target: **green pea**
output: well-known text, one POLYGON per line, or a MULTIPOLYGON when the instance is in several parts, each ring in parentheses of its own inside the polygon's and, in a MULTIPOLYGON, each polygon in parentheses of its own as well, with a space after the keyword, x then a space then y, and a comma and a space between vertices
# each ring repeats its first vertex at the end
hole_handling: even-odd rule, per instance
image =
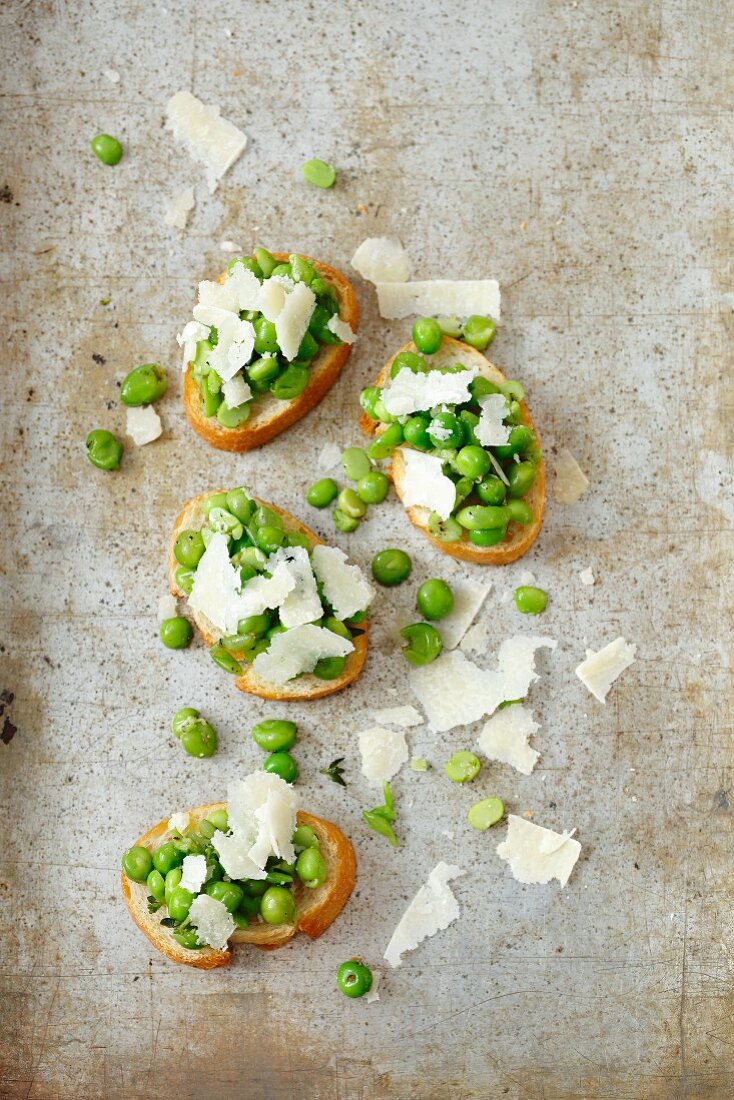
POLYGON ((122 857, 122 868, 128 878, 137 882, 145 882, 153 867, 154 860, 147 848, 137 845, 127 850, 122 857))
POLYGON ((291 266, 293 281, 306 283, 309 286, 317 275, 316 271, 310 262, 300 255, 292 253, 289 257, 289 262, 291 266))
POLYGON ((270 252, 263 248, 259 247, 254 249, 253 256, 261 270, 265 278, 269 277, 276 266, 277 262, 270 252))
POLYGON ((226 834, 229 828, 228 819, 228 812, 226 808, 222 807, 214 810, 208 814, 207 819, 218 830, 226 834))
POLYGON ((272 395, 279 400, 290 400, 300 395, 307 386, 309 379, 309 372, 308 368, 294 361, 288 365, 281 375, 272 382, 269 388, 272 395))
POLYGON ((379 470, 372 470, 360 478, 357 484, 357 493, 360 499, 367 504, 377 504, 383 502, 387 495, 389 490, 389 480, 385 474, 379 470))
POLYGON ((313 547, 312 541, 308 536, 301 532, 297 531, 287 531, 284 545, 291 547, 300 547, 305 549, 310 552, 313 547))
POLYGON ((257 636, 265 635, 271 624, 271 617, 266 613, 250 616, 238 622, 238 634, 252 633, 257 636))
POLYGON ((389 548, 378 552, 373 558, 371 567, 374 579, 382 585, 389 587, 397 585, 406 580, 410 574, 412 567, 411 559, 405 551, 393 548, 389 548))
POLYGON ((518 611, 525 614, 532 614, 536 615, 541 613, 547 608, 548 597, 545 591, 537 587, 529 585, 518 586, 514 593, 514 599, 515 605, 518 611))
POLYGON ((195 950, 203 948, 206 945, 199 942, 197 930, 192 926, 182 927, 172 930, 172 937, 182 948, 189 950, 195 950))
POLYGON ((326 860, 316 847, 307 847, 301 852, 296 861, 296 873, 305 887, 315 889, 326 880, 328 871, 326 860))
POLYGON ((179 867, 183 861, 184 853, 179 850, 173 841, 167 841, 159 847, 153 855, 152 860, 152 866, 162 874, 165 878, 172 869, 179 867))
POLYGON ((475 445, 468 445, 461 448, 456 457, 456 466, 461 474, 474 480, 482 478, 491 468, 491 460, 483 447, 475 445))
POLYGON ((235 540, 242 538, 243 532, 243 528, 241 522, 231 513, 227 509, 215 507, 210 510, 208 518, 208 525, 213 531, 226 534, 230 536, 235 540))
POLYGON ((480 398, 489 394, 495 394, 501 392, 500 387, 481 374, 472 380, 469 387, 473 398, 476 402, 480 398))
POLYGON ((156 901, 163 902, 165 897, 165 880, 163 875, 156 869, 152 869, 149 873, 146 880, 146 884, 148 892, 156 901))
POLYGON ((391 364, 390 373, 391 378, 395 378, 401 370, 406 369, 414 373, 425 373, 429 369, 428 365, 421 355, 415 353, 410 351, 402 351, 395 356, 391 364))
POLYGON ((203 537, 200 531, 187 529, 180 532, 174 544, 174 556, 180 564, 189 568, 195 568, 205 552, 205 547, 203 537))
POLYGON ((247 880, 242 882, 242 885, 245 892, 246 896, 260 898, 264 895, 268 888, 268 883, 264 880, 247 880))
POLYGON ((224 403, 220 404, 216 412, 216 418, 221 425, 228 428, 234 428, 247 421, 251 413, 251 405, 249 401, 235 407, 230 407, 224 403))
POLYGON ((428 429, 431 422, 430 418, 422 415, 417 415, 409 418, 403 426, 404 441, 416 449, 422 451, 428 451, 433 449, 433 443, 428 433, 428 429))
POLYGON ((199 822, 199 833, 207 840, 211 839, 216 831, 214 827, 208 820, 204 819, 199 822))
POLYGON ((243 918, 246 920, 255 919, 259 916, 260 910, 260 897, 251 897, 245 894, 238 910, 234 915, 235 921, 239 923, 239 919, 243 918))
POLYGON ((313 185, 323 189, 328 189, 332 187, 336 179, 336 170, 328 163, 316 158, 312 158, 304 163, 301 168, 301 174, 305 181, 313 185))
POLYGON ((522 454, 535 444, 536 438, 531 429, 524 425, 517 425, 511 429, 508 442, 507 444, 500 445, 493 447, 494 453, 501 458, 509 458, 516 454, 522 454))
POLYGON ((369 457, 375 460, 381 460, 390 456, 394 450, 403 440, 403 431, 402 426, 398 423, 392 423, 371 443, 368 449, 368 453, 369 457))
POLYGON ((107 134, 100 134, 93 138, 90 144, 92 151, 102 163, 108 166, 116 166, 122 158, 123 150, 121 143, 115 138, 107 134))
POLYGON ((338 508, 335 508, 332 513, 333 520, 337 529, 345 533, 350 533, 356 530, 359 525, 359 518, 349 516, 338 508))
POLYGON ((203 504, 203 511, 207 518, 214 509, 227 509, 227 492, 220 492, 209 495, 205 500, 203 504))
POLYGON ((337 986, 341 992, 350 998, 359 998, 369 992, 372 987, 373 979, 372 973, 368 967, 356 960, 350 960, 343 963, 338 967, 336 980, 337 986))
POLYGON ((184 920, 188 915, 194 896, 190 891, 177 885, 171 892, 167 902, 168 914, 173 920, 180 921, 184 920))
POLYGON ((465 342, 478 350, 482 351, 493 341, 496 331, 496 325, 491 318, 478 315, 471 315, 464 324, 462 337, 465 342))
POLYGON ((350 488, 343 488, 339 494, 337 502, 338 508, 341 512, 353 518, 359 519, 363 517, 367 510, 367 506, 354 489, 350 488))
POLYGON ((297 739, 297 727, 295 723, 289 720, 279 719, 264 719, 255 725, 251 731, 252 738, 261 749, 270 753, 284 752, 292 748, 297 739))
POLYGON ((319 346, 317 340, 307 330, 299 346, 296 357, 299 362, 308 363, 313 359, 319 350, 319 346))
POLYGON ((367 415, 371 419, 375 420, 379 419, 375 411, 375 403, 381 396, 381 388, 374 386, 363 389, 360 394, 359 400, 361 408, 367 415))
POLYGON ((167 386, 167 376, 165 370, 157 364, 144 364, 130 371, 123 381, 120 395, 122 403, 127 406, 140 406, 147 405, 162 398, 166 392, 167 386))
POLYGON ((485 504, 498 506, 504 503, 506 492, 506 487, 499 477, 491 475, 484 479, 476 486, 475 490, 476 494, 482 503, 485 504))
POLYGON ((255 509, 254 501, 249 497, 245 488, 237 488, 226 493, 226 506, 230 513, 234 515, 241 523, 248 523, 255 509))
POLYGON ((408 643, 402 650, 403 655, 414 667, 421 667, 432 662, 441 654, 443 647, 441 635, 435 628, 426 623, 417 623, 404 627, 399 633, 408 643))
POLYGON ((469 530, 476 530, 500 527, 507 523, 508 515, 507 508, 477 505, 470 505, 460 510, 456 517, 459 524, 469 530))
POLYGON ((523 500, 514 499, 510 499, 505 506, 510 520, 524 526, 528 525, 533 522, 534 516, 532 508, 523 500))
POLYGON ((161 622, 159 632, 161 640, 166 647, 173 649, 182 649, 188 646, 193 636, 193 629, 188 619, 176 615, 161 622))
POLYGON ((504 540, 508 526, 505 524, 496 528, 472 530, 468 532, 469 541, 474 545, 481 547, 487 547, 496 545, 504 540))
POLYGON ((255 635, 251 634, 234 634, 236 635, 226 636, 220 639, 220 643, 227 652, 240 659, 245 659, 247 653, 255 644, 257 640, 255 635))
POLYGON ((258 359, 246 366, 245 370, 249 380, 252 384, 253 388, 259 392, 265 392, 268 388, 271 381, 278 376, 280 369, 277 356, 273 355, 269 355, 258 359))
POLYGON ((267 557, 258 547, 252 546, 247 546, 238 551, 236 556, 237 560, 235 564, 241 567, 241 576, 244 584, 252 575, 250 570, 254 569, 258 573, 263 571, 267 563, 267 557), (243 575, 243 571, 247 573, 247 577, 243 575))
POLYGON ((312 828, 308 826, 299 825, 296 829, 292 837, 292 842, 295 848, 302 849, 319 848, 319 840, 312 828))
POLYGON ((488 797, 477 802, 469 809, 467 817, 472 828, 481 831, 487 830, 501 820, 504 814, 504 806, 501 800, 495 797, 488 797))
POLYGON ((439 350, 442 340, 442 331, 438 322, 431 318, 421 318, 414 323, 412 329, 412 339, 418 351, 426 355, 432 355, 439 350))
POLYGON ((444 521, 436 512, 431 512, 428 519, 428 529, 430 534, 439 541, 449 543, 461 540, 463 533, 462 528, 452 516, 444 521))
POLYGON ((109 431, 102 429, 96 429, 89 433, 86 439, 86 447, 88 460, 99 469, 108 470, 113 470, 119 467, 124 446, 109 431))
POLYGON ((284 529, 268 524, 255 529, 254 536, 258 548, 268 554, 272 553, 285 543, 285 534, 284 529))
POLYGON ((277 341, 276 330, 274 322, 268 321, 264 316, 260 316, 253 322, 253 326, 255 333, 254 350, 261 356, 265 353, 277 353, 279 349, 277 341))
POLYGON ((338 493, 338 487, 335 481, 330 478, 323 478, 312 485, 308 490, 306 496, 307 502, 312 506, 318 508, 325 508, 334 500, 338 493))
POLYGON ((217 387, 213 370, 201 379, 201 388, 203 403, 203 409, 205 417, 210 417, 215 416, 218 409, 223 402, 223 398, 217 387))
POLYGON ((211 646, 209 651, 212 661, 225 671, 233 675, 241 675, 242 669, 240 664, 225 648, 220 642, 211 646))
POLYGON ((161 871, 165 884, 164 898, 166 905, 172 892, 180 883, 182 876, 182 869, 180 863, 166 871, 161 871))
POLYGON ((199 711, 191 707, 185 707, 180 709, 174 714, 171 724, 173 733, 176 738, 180 738, 183 731, 188 725, 191 719, 195 719, 199 717, 199 711))
POLYGON ((464 426, 465 437, 468 442, 476 446, 482 446, 475 433, 475 430, 479 422, 479 417, 467 409, 462 409, 458 415, 464 426))
POLYGON ((508 493, 510 497, 519 498, 525 495, 532 486, 536 476, 536 469, 533 463, 528 461, 518 463, 514 463, 509 469, 507 474, 509 483, 508 493))
POLYGON ((227 270, 229 275, 237 265, 241 265, 245 269, 251 271, 261 281, 263 273, 257 261, 247 255, 246 257, 238 257, 233 259, 227 264, 227 270))
POLYGON ((344 622, 337 619, 335 617, 329 616, 324 619, 323 623, 323 627, 347 639, 351 639, 351 634, 349 629, 344 622))
POLYGON ((271 276, 284 276, 290 278, 292 275, 292 269, 290 263, 284 263, 282 262, 277 264, 271 273, 271 276))
POLYGON ((358 481, 372 470, 372 465, 368 456, 365 450, 359 447, 349 447, 342 452, 341 461, 345 474, 349 480, 358 481))
POLYGON ((205 888, 205 893, 211 897, 225 905, 225 906, 230 913, 234 913, 239 907, 245 897, 244 890, 234 882, 217 881, 208 883, 205 888))
POLYGON ((195 571, 180 565, 175 571, 174 578, 177 585, 186 596, 190 595, 192 590, 195 576, 195 571))
POLYGON ((517 401, 523 401, 525 394, 524 388, 519 381, 510 379, 502 383, 500 387, 501 392, 509 399, 517 401))
POLYGON ((308 330, 320 343, 335 346, 341 344, 340 338, 327 327, 331 318, 337 311, 336 303, 329 299, 324 299, 315 307, 308 326, 308 330))
POLYGON ((398 418, 387 411, 381 396, 374 402, 374 410, 377 418, 381 423, 390 424, 397 422, 398 418))
POLYGON ((299 772, 298 766, 294 758, 287 751, 278 751, 270 754, 263 763, 262 770, 279 776, 288 783, 293 783, 297 779, 299 772))
POLYGON ((265 922, 272 925, 293 924, 296 918, 296 911, 295 900, 291 891, 285 887, 276 885, 268 888, 262 896, 260 907, 261 916, 265 922))
POLYGON ((337 680, 343 673, 346 663, 346 658, 342 656, 322 657, 313 668, 313 675, 320 679, 327 681, 337 680))
POLYGON ((434 578, 426 581, 419 587, 416 597, 417 608, 425 619, 432 620, 440 620, 450 613, 454 605, 454 598, 450 586, 443 580, 434 578))
POLYGON ((218 746, 218 737, 216 732, 208 722, 201 718, 189 719, 189 724, 183 728, 180 737, 181 744, 187 754, 197 758, 208 758, 214 754, 218 746))
POLYGON ((462 325, 459 318, 452 316, 447 316, 436 319, 443 334, 456 339, 460 338, 462 331, 462 325))
POLYGON ((470 494, 474 488, 474 482, 472 478, 468 477, 461 477, 455 484, 455 501, 454 508, 457 508, 470 494))
POLYGON ((481 769, 481 761, 470 751, 460 751, 455 753, 445 765, 444 769, 449 779, 457 783, 462 783, 473 780, 481 769))
POLYGON ((465 432, 463 422, 455 414, 447 412, 440 412, 432 420, 428 429, 428 435, 436 448, 456 448, 461 447, 464 441, 465 432))

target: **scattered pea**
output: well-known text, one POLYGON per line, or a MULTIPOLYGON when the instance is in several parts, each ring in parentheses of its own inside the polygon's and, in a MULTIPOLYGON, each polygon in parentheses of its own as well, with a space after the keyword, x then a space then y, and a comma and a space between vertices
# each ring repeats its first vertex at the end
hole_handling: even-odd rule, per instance
POLYGON ((123 153, 123 149, 121 143, 115 138, 106 134, 100 134, 93 138, 90 144, 93 152, 103 164, 110 166, 115 166, 121 160, 123 153))
POLYGON ((197 758, 208 758, 214 754, 218 746, 218 737, 216 732, 208 722, 199 717, 189 719, 187 724, 182 724, 180 736, 181 744, 187 754, 197 758))
POLYGON ((357 960, 350 960, 343 963, 338 967, 336 980, 338 989, 348 997, 354 999, 361 997, 371 990, 373 982, 373 975, 369 968, 357 960))
POLYGON ((411 759, 410 764, 411 770, 420 773, 428 772, 429 766, 428 761, 424 758, 420 757, 415 757, 411 759))
POLYGON ((263 719, 252 728, 251 735, 256 744, 263 750, 270 753, 286 752, 294 745, 297 739, 297 727, 295 723, 289 720, 281 719, 263 719))
POLYGON ((415 322, 412 329, 412 339, 418 351, 426 355, 432 355, 440 349, 442 338, 442 329, 438 322, 431 318, 422 318, 415 322))
POLYGON ((182 649, 188 646, 193 636, 193 629, 188 619, 176 615, 161 622, 159 632, 161 640, 166 647, 173 649, 182 649))
POLYGON ((468 811, 468 821, 472 828, 481 831, 487 830, 501 820, 504 814, 504 806, 501 800, 495 797, 488 797, 474 804, 468 811))
POLYGON ((338 493, 338 487, 335 481, 330 478, 323 478, 316 482, 308 489, 306 498, 308 503, 312 506, 321 509, 327 507, 336 497, 338 493))
POLYGON ((87 456, 92 464, 102 470, 113 470, 119 467, 123 450, 123 446, 112 433, 103 429, 96 429, 89 433, 86 439, 87 456))
POLYGON ((270 754, 263 763, 262 770, 277 775, 288 783, 293 783, 297 779, 299 772, 298 766, 294 758, 287 751, 278 751, 270 754))
POLYGON ((354 519, 361 519, 365 514, 367 510, 367 506, 354 489, 349 487, 341 490, 338 496, 337 501, 338 508, 341 512, 354 519))
POLYGON ((389 548, 378 552, 373 558, 371 567, 373 576, 376 581, 384 586, 391 587, 399 584, 406 580, 410 574, 412 567, 411 559, 405 551, 399 549, 389 548))
POLYGON ((481 764, 476 755, 468 751, 460 751, 455 753, 445 765, 444 770, 449 779, 457 783, 462 783, 473 780, 480 770, 481 764))
POLYGON ((356 530, 359 525, 359 519, 349 516, 337 507, 332 513, 333 520, 337 529, 345 533, 350 533, 356 530))
POLYGON ((322 189, 327 189, 332 187, 336 179, 336 170, 328 163, 316 158, 312 158, 303 164, 301 170, 301 174, 305 181, 322 189))
POLYGON ((437 320, 443 334, 456 339, 460 338, 462 333, 462 326, 460 320, 454 316, 449 316, 445 317, 439 317, 437 320))
POLYGON ((528 585, 524 585, 517 588, 514 593, 514 599, 515 605, 518 611, 525 614, 540 614, 546 609, 548 600, 547 592, 537 587, 528 585))
POLYGON ((199 717, 199 710, 189 707, 184 707, 175 713, 172 719, 172 732, 176 738, 180 738, 183 731, 188 725, 191 719, 195 719, 199 717))
POLYGON ((478 315, 471 315, 464 324, 462 335, 463 341, 482 352, 493 340, 496 332, 496 325, 491 318, 478 315))
POLYGON ((454 598, 450 586, 443 580, 435 578, 426 581, 419 587, 416 597, 416 605, 422 616, 429 620, 440 620, 450 613, 454 605, 454 598))
POLYGON ((417 623, 404 627, 399 633, 409 644, 402 649, 403 656, 414 666, 421 667, 433 662, 442 653, 443 645, 440 633, 433 627, 426 623, 417 623))
POLYGON ((371 471, 372 465, 368 456, 364 449, 357 447, 349 447, 344 450, 341 457, 341 461, 345 474, 349 480, 358 481, 371 471))
POLYGON ((160 399, 165 395, 167 388, 167 378, 165 370, 157 364, 144 364, 131 370, 123 381, 120 393, 121 400, 124 405, 133 407, 147 405, 160 399))
POLYGON ((359 479, 356 490, 359 498, 367 504, 377 504, 382 502, 387 496, 389 489, 389 480, 385 474, 379 470, 372 470, 359 479))

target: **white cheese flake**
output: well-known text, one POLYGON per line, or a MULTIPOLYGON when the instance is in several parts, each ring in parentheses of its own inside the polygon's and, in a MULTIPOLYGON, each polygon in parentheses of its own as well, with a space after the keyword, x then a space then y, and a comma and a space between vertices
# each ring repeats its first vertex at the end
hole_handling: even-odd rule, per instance
POLYGON ((187 890, 193 894, 198 894, 206 879, 207 871, 206 857, 202 854, 188 855, 184 857, 182 865, 182 874, 179 885, 182 889, 187 890))
POLYGON ((402 282, 376 282, 380 315, 386 319, 400 319, 416 315, 430 317, 453 315, 463 318, 476 314, 490 317, 498 323, 500 319, 500 290, 498 282, 493 279, 459 281, 445 280, 402 282))
POLYGON ((581 496, 589 486, 589 482, 571 452, 567 449, 561 449, 555 464, 554 497, 561 504, 572 504, 578 501, 581 496))
POLYGON ((216 829, 211 842, 226 873, 233 879, 264 878, 266 873, 253 862, 248 853, 255 839, 256 834, 248 838, 236 835, 227 835, 216 829))
POLYGON ((281 624, 288 629, 320 619, 324 614, 308 552, 304 547, 279 548, 270 558, 268 565, 269 571, 284 563, 294 580, 294 587, 280 604, 279 613, 281 624))
POLYGON ((578 859, 581 849, 579 842, 573 839, 571 833, 558 834, 519 816, 510 814, 508 818, 508 829, 506 838, 496 847, 497 854, 509 864, 514 878, 523 884, 544 884, 555 878, 559 881, 561 888, 565 886, 578 859))
POLYGON ((477 742, 481 750, 489 759, 508 764, 524 775, 529 775, 533 770, 540 754, 528 745, 528 738, 540 728, 533 718, 532 711, 518 703, 496 712, 483 727, 477 742))
MULTIPOLYGON (((237 607, 237 615, 238 619, 261 614, 265 611, 281 607, 292 592, 296 589, 297 583, 294 572, 286 561, 280 559, 273 565, 271 577, 267 577, 260 575, 249 580, 244 586, 237 607)), ((270 564, 275 555, 272 555, 267 565, 270 570, 270 564)))
POLYGON ((182 370, 185 371, 190 363, 195 359, 198 342, 207 338, 209 331, 208 327, 196 321, 190 321, 186 325, 181 333, 176 336, 177 342, 183 351, 182 360, 182 370))
POLYGON ((400 966, 404 952, 413 950, 425 939, 448 927, 460 914, 459 905, 448 883, 465 873, 461 868, 441 861, 429 874, 427 882, 421 886, 400 920, 383 956, 392 967, 400 966))
POLYGON ((586 658, 575 670, 578 677, 599 702, 605 703, 606 696, 615 680, 636 660, 636 645, 627 643, 621 635, 598 652, 586 649, 586 658))
POLYGON ((258 307, 267 320, 275 322, 283 308, 286 300, 286 291, 282 284, 274 279, 266 279, 262 284, 259 295, 258 307))
POLYGON ((526 570, 521 573, 519 580, 520 585, 527 586, 531 586, 535 584, 537 578, 531 571, 526 570))
POLYGON ((128 407, 126 419, 126 435, 132 438, 136 445, 143 446, 159 438, 162 433, 162 426, 160 418, 151 404, 147 406, 128 407))
POLYGON ((478 622, 472 625, 461 640, 460 645, 461 650, 467 653, 482 655, 486 653, 489 647, 489 632, 487 624, 478 622))
POLYGON ((220 950, 225 949, 229 938, 236 928, 234 919, 224 904, 220 901, 206 894, 199 894, 193 901, 189 910, 189 921, 196 929, 199 943, 220 950))
POLYGON ((378 726, 373 726, 360 732, 358 736, 359 749, 362 759, 362 771, 365 778, 374 783, 381 783, 392 779, 409 757, 405 732, 391 730, 378 726))
POLYGON ((230 122, 220 117, 220 107, 216 105, 207 105, 187 91, 180 91, 169 100, 166 108, 167 128, 171 130, 175 140, 185 144, 191 156, 205 166, 209 190, 214 193, 220 180, 241 155, 247 144, 247 136, 230 122))
POLYGON ((111 83, 115 84, 119 83, 121 78, 120 73, 116 70, 111 68, 107 68, 102 71, 102 75, 111 83))
POLYGON ((402 501, 406 508, 418 506, 437 513, 442 520, 448 519, 456 503, 456 491, 454 483, 443 471, 441 458, 409 448, 400 448, 404 466, 401 488, 402 501))
POLYGON ((394 707, 377 710, 373 712, 373 717, 377 723, 402 728, 409 728, 423 724, 424 719, 414 706, 407 704, 394 707))
POLYGON ((250 400, 252 396, 252 392, 249 385, 241 374, 236 374, 230 379, 224 382, 221 389, 225 405, 229 408, 235 408, 245 403, 250 400))
POLYGON ((475 617, 481 609, 492 587, 492 581, 483 582, 475 578, 468 579, 464 577, 452 579, 450 586, 454 597, 453 609, 437 624, 445 649, 452 649, 459 645, 475 617))
POLYGON ((324 596, 332 608, 335 616, 342 621, 367 608, 374 597, 375 591, 358 566, 348 563, 346 554, 338 548, 319 544, 313 548, 311 559, 313 569, 323 588, 324 596))
POLYGON ((183 834, 188 827, 190 822, 190 815, 186 812, 177 812, 172 815, 167 824, 168 829, 171 831, 176 831, 183 834))
POLYGON ((275 774, 258 771, 230 785, 228 792, 228 823, 232 835, 226 835, 217 830, 212 839, 212 843, 227 874, 234 878, 264 878, 266 874, 266 863, 271 856, 291 862, 296 858, 291 839, 296 826, 296 796, 292 787, 275 774))
POLYGON ((582 584, 586 586, 593 586, 595 583, 595 577, 591 567, 587 567, 578 574, 582 584))
POLYGON ((169 593, 158 598, 157 613, 158 622, 162 622, 177 615, 177 602, 175 597, 169 593))
POLYGON ((479 421, 475 428, 475 434, 480 443, 485 447, 505 445, 509 441, 510 427, 503 423, 503 418, 508 415, 509 409, 506 397, 502 393, 484 395, 479 400, 481 412, 479 421))
POLYGON ((396 238, 377 237, 365 239, 355 252, 350 262, 352 267, 364 278, 373 283, 405 282, 411 277, 411 265, 407 254, 400 241, 396 238))
POLYGON ((182 230, 186 228, 189 216, 195 205, 194 187, 187 187, 166 201, 164 216, 165 224, 171 227, 178 228, 182 230))
POLYGON ((343 449, 333 442, 326 442, 320 452, 317 461, 319 469, 326 472, 335 468, 340 465, 342 451, 343 449))
POLYGON ((267 650, 256 657, 251 666, 256 675, 271 683, 283 684, 301 674, 312 672, 318 661, 325 657, 347 656, 355 649, 352 642, 329 630, 309 623, 274 635, 267 650))
MULTIPOLYGON (((218 338, 216 346, 207 352, 207 361, 223 381, 229 380, 249 361, 254 347, 255 333, 251 322, 239 318, 238 314, 224 307, 201 303, 194 307, 194 320, 217 329, 218 338)), ((209 298, 212 294, 208 293, 205 297, 209 298)), ((227 283, 222 289, 227 289, 227 283)))
POLYGON ((242 247, 235 241, 229 239, 225 239, 220 242, 219 248, 223 252, 232 254, 242 252, 242 247))
POLYGON ((356 339, 356 335, 352 329, 348 322, 341 320, 337 314, 333 314, 327 323, 327 329, 333 333, 343 343, 351 345, 356 339))
POLYGON ((291 361, 297 358, 298 349, 307 330, 316 302, 316 294, 304 283, 300 282, 295 284, 291 292, 287 294, 285 302, 275 320, 276 338, 278 345, 286 360, 291 361))
POLYGON ((192 610, 201 614, 218 630, 225 634, 234 634, 237 630, 237 623, 241 617, 238 613, 238 603, 240 596, 240 574, 231 563, 228 550, 228 541, 225 535, 217 532, 212 537, 196 568, 192 589, 188 599, 188 605, 192 610))
POLYGON ((391 415, 400 416, 411 414, 418 411, 428 411, 441 404, 454 405, 471 401, 470 384, 479 371, 474 367, 457 371, 444 372, 437 370, 416 373, 404 366, 382 391, 382 399, 386 409, 391 415))

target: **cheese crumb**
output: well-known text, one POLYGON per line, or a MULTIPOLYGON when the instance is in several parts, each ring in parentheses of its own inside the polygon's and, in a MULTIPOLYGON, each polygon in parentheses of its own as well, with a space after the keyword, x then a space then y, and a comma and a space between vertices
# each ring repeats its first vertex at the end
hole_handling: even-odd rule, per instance
POLYGON ((222 252, 235 254, 243 251, 242 247, 235 241, 229 239, 223 239, 220 243, 219 247, 222 252))
POLYGON ((116 70, 111 68, 107 68, 102 71, 102 75, 110 82, 114 84, 119 83, 121 78, 120 73, 116 70))
POLYGON ((482 582, 475 578, 468 579, 464 577, 450 581, 455 603, 450 613, 437 624, 445 649, 452 649, 459 645, 472 622, 481 609, 492 587, 492 581, 482 582))
POLYGON ((176 831, 183 834, 190 822, 190 815, 185 812, 177 812, 171 816, 167 824, 168 829, 171 831, 176 831))
POLYGON ((382 391, 382 399, 386 409, 391 415, 401 416, 420 411, 428 411, 441 404, 454 405, 465 403, 471 399, 470 384, 478 372, 476 367, 446 373, 436 370, 420 373, 416 373, 406 368, 400 369, 397 374, 382 391))
POLYGON ((508 764, 524 775, 529 775, 533 770, 540 754, 528 745, 528 738, 540 728, 533 718, 532 711, 518 703, 496 712, 484 726, 478 738, 477 743, 482 751, 489 759, 508 764))
POLYGON ((601 703, 605 703, 606 696, 612 685, 622 672, 634 662, 636 655, 636 645, 627 643, 621 635, 598 652, 587 649, 586 658, 575 670, 577 675, 588 689, 601 703))
POLYGON ((136 445, 143 446, 157 439, 162 434, 162 426, 160 418, 153 407, 149 406, 129 407, 127 413, 126 435, 132 438, 136 445))
POLYGON ((326 442, 322 448, 319 454, 317 461, 319 468, 325 472, 336 468, 340 463, 342 450, 339 446, 332 442, 326 442))
POLYGON ((166 201, 164 216, 165 224, 182 230, 186 228, 189 216, 195 205, 195 196, 193 187, 187 187, 166 201))
POLYGON ((505 445, 509 441, 510 427, 504 423, 504 418, 508 415, 509 409, 507 399, 502 393, 484 395, 479 400, 481 411, 480 419, 475 428, 475 436, 484 447, 505 445))
POLYGON ((185 144, 191 156, 205 166, 209 190, 214 193, 220 180, 241 155, 247 144, 247 136, 230 122, 220 117, 220 107, 216 105, 207 105, 187 91, 180 91, 169 100, 166 107, 167 127, 172 131, 174 139, 185 144))
POLYGON ((409 258, 400 241, 394 238, 378 237, 365 239, 353 254, 350 264, 364 278, 374 283, 381 282, 385 283, 405 281, 410 278, 411 270, 409 258))
POLYGON ((429 874, 427 882, 421 886, 400 920, 383 956, 392 967, 400 966, 404 952, 413 950, 425 939, 448 927, 460 914, 459 905, 447 883, 465 873, 461 868, 441 861, 429 874))
POLYGON ((343 343, 351 345, 356 340, 356 336, 349 323, 340 319, 338 315, 334 313, 327 323, 327 329, 337 336, 343 343))
POLYGON ((401 731, 394 731, 377 726, 361 731, 358 736, 359 749, 362 759, 362 773, 369 781, 382 783, 391 780, 408 758, 408 752, 405 733, 401 731))
POLYGON ((595 577, 591 567, 589 567, 579 572, 579 577, 583 585, 588 586, 593 586, 595 583, 595 577))
POLYGON ((244 379, 242 375, 238 373, 223 383, 221 389, 225 405, 230 409, 235 408, 249 401, 252 396, 252 392, 249 385, 244 379))
POLYGON ((521 883, 532 884, 546 884, 554 877, 559 881, 561 888, 565 886, 579 857, 581 845, 571 837, 574 831, 559 834, 510 813, 508 817, 508 829, 506 837, 497 847, 497 854, 509 864, 514 878, 521 883))
POLYGON ((196 929, 199 943, 220 950, 225 949, 229 938, 234 931, 236 926, 233 918, 224 904, 207 894, 199 894, 193 901, 189 910, 189 921, 196 929))
POLYGON ((180 887, 194 894, 198 894, 206 879, 207 871, 206 857, 202 854, 188 855, 184 857, 182 865, 182 875, 179 884, 180 887))
POLYGON ((555 466, 554 497, 561 504, 574 504, 589 487, 589 481, 582 471, 572 453, 567 449, 562 449, 559 454, 555 466))
POLYGON ((174 596, 168 593, 158 598, 157 614, 158 622, 162 622, 177 615, 177 602, 174 596))

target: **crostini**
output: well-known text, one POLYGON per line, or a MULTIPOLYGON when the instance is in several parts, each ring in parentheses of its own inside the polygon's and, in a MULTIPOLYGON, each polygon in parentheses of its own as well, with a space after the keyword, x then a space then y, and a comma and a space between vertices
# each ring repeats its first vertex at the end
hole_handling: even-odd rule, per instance
POLYGON ((387 470, 412 522, 437 549, 456 558, 480 564, 502 565, 516 560, 529 549, 540 531, 545 503, 545 470, 539 439, 519 382, 510 381, 477 350, 445 335, 436 353, 422 357, 412 342, 401 347, 381 370, 374 385, 362 391, 360 424, 365 434, 377 436, 369 451, 372 457, 389 460, 387 470))
POLYGON ((309 700, 335 693, 357 678, 365 662, 368 640, 368 625, 365 613, 375 593, 357 565, 349 564, 342 550, 325 545, 311 530, 281 509, 252 497, 246 488, 200 495, 187 502, 174 524, 169 551, 169 579, 171 594, 186 597, 189 612, 216 663, 233 674, 237 689, 271 700, 309 700))
POLYGON ((228 802, 212 803, 175 815, 149 829, 122 857, 121 888, 132 918, 151 943, 171 961, 206 970, 228 965, 233 943, 248 943, 268 951, 283 946, 299 931, 314 939, 321 935, 340 913, 354 888, 357 864, 351 843, 335 825, 297 809, 294 789, 276 774, 257 771, 230 786, 228 802))
POLYGON ((252 257, 240 257, 232 261, 216 281, 200 282, 193 318, 176 338, 183 351, 183 400, 188 421, 195 431, 215 448, 241 453, 262 445, 300 419, 320 401, 338 377, 350 353, 359 318, 357 299, 350 283, 340 272, 307 256, 273 253, 258 247, 252 257))

